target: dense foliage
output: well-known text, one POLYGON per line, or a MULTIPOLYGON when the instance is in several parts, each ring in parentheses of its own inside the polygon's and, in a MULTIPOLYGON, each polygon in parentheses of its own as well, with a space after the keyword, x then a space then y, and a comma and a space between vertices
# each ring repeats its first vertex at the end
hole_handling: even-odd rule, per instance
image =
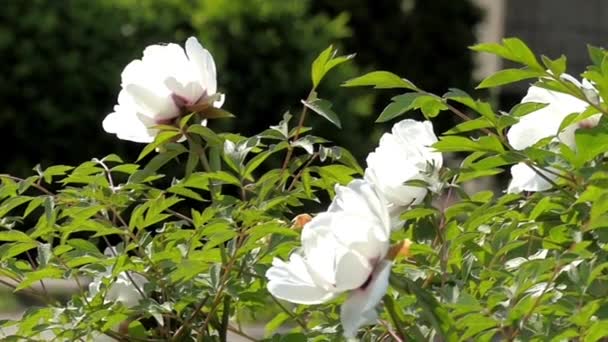
POLYGON ((352 92, 335 92, 339 80, 356 75, 359 69, 381 68, 407 74, 425 71, 423 85, 442 86, 446 84, 465 88, 470 85, 471 60, 466 48, 474 42, 472 32, 478 19, 469 0, 433 1, 412 1, 409 12, 401 9, 401 1, 391 0, 340 4, 332 0, 175 0, 141 1, 137 0, 7 1, 0 12, 0 55, 4 56, 0 70, 4 80, 0 85, 0 129, 3 133, 2 142, 14 147, 3 152, 5 159, 0 171, 26 176, 37 163, 48 166, 54 163, 74 164, 93 155, 104 155, 113 152, 133 159, 138 153, 133 145, 119 142, 102 133, 98 123, 112 108, 121 68, 130 60, 138 56, 142 45, 160 42, 183 41, 190 35, 197 35, 212 49, 220 70, 221 90, 230 90, 225 107, 239 110, 239 120, 213 122, 220 131, 231 130, 251 135, 269 126, 287 110, 298 110, 292 99, 303 97, 308 91, 308 61, 331 43, 342 42, 346 49, 361 53, 359 61, 341 69, 324 88, 343 112, 358 118, 344 123, 345 134, 336 134, 330 126, 316 120, 320 132, 343 144, 349 144, 357 158, 363 158, 381 130, 370 131, 373 109, 380 109, 385 100, 377 101, 375 92, 353 99, 352 92), (441 22, 441 29, 453 28, 449 39, 436 39, 437 20, 441 22), (391 19, 380 25, 371 25, 378 17, 390 15, 391 19), (409 50, 424 40, 425 52, 409 50), (377 30, 372 38, 364 34, 371 27, 377 30), (450 56, 448 62, 435 63, 440 56, 450 56), (44 137, 44 144, 31 137, 44 137), (88 144, 73 144, 85 140, 88 144), (374 61, 373 55, 383 57, 374 61))
POLYGON ((597 341, 608 336, 606 201, 608 197, 605 157, 608 150, 608 51, 589 46, 591 64, 580 81, 566 73, 567 58, 537 57, 520 39, 510 37, 499 44, 474 45, 474 51, 492 53, 522 66, 490 75, 477 87, 490 88, 524 80, 534 81, 522 103, 502 112, 456 88, 438 96, 389 71, 376 71, 345 81, 342 86, 401 90, 378 116, 378 122, 387 122, 419 108, 426 118, 453 115, 463 121, 436 137, 430 122, 407 119, 397 122, 368 157, 364 170, 348 150, 320 137, 306 122, 315 115, 340 128, 349 117, 337 115, 319 87, 327 73, 348 65, 353 55, 338 56, 331 46, 311 63, 311 89, 296 119, 287 113, 282 121, 253 136, 215 132, 204 121, 230 117, 217 100, 214 63, 191 37, 183 51, 177 44, 145 50, 142 60, 132 64, 151 72, 123 73, 117 116, 137 124, 126 134, 103 128, 127 141, 152 136, 135 163, 126 162, 114 154, 72 166, 54 165, 24 179, 3 174, 0 190, 0 281, 47 304, 29 310, 21 321, 3 323, 2 328, 15 330, 9 340, 27 340, 54 337, 60 340, 227 341, 229 332, 251 339, 246 330, 251 318, 266 321, 266 341, 330 341, 342 339, 479 341, 506 340, 597 341), (30 286, 51 279, 72 279, 81 289, 65 304, 30 286), (512 177, 507 191, 467 193, 461 187, 471 180, 504 173, 508 168, 512 177), (461 152, 467 156, 456 168, 443 165, 443 153, 461 152), (176 163, 182 171, 168 180, 162 171, 176 163), (261 168, 272 155, 284 161, 276 168, 261 168), (186 65, 202 72, 201 78, 180 72, 186 65), (306 209, 315 201, 322 206, 313 213, 306 209), (168 58, 169 48, 180 56, 168 58), (175 110, 171 117, 160 107, 175 110))

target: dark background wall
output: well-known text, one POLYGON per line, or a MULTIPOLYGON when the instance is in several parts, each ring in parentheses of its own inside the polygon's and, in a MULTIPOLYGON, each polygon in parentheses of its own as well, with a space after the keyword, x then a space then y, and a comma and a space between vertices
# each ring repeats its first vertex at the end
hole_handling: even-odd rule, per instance
POLYGON ((132 59, 139 58, 145 45, 161 42, 184 42, 189 35, 196 35, 215 57, 218 68, 219 89, 227 94, 226 108, 238 116, 234 120, 213 122, 216 130, 232 130, 244 134, 254 134, 277 122, 285 110, 298 108, 299 100, 309 92, 309 64, 319 52, 332 43, 339 45, 342 51, 359 53, 355 63, 340 69, 319 89, 324 96, 335 101, 334 107, 344 121, 344 131, 337 132, 321 121, 310 122, 324 135, 353 149, 356 156, 363 159, 385 127, 371 124, 393 93, 338 88, 339 83, 348 78, 373 69, 391 70, 433 91, 442 92, 449 86, 471 88, 472 60, 467 47, 475 42, 473 29, 481 17, 480 11, 468 0, 386 0, 366 1, 344 0, 96 0, 26 1, 11 0, 4 2, 0 14, 0 137, 2 161, 0 171, 23 175, 31 174, 33 165, 73 164, 115 152, 132 161, 142 145, 120 141, 102 131, 101 120, 113 109, 119 89, 121 69, 132 59))

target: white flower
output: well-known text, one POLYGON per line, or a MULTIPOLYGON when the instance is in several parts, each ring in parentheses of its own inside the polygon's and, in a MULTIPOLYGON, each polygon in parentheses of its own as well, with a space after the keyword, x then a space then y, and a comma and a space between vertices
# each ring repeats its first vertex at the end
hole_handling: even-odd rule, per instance
MULTIPOLYGON (((585 111, 589 107, 587 103, 571 95, 531 85, 526 96, 522 99, 521 103, 545 103, 547 106, 524 116, 520 118, 518 123, 512 126, 506 135, 509 143, 515 150, 523 150, 535 144, 544 138, 553 137, 571 148, 575 148, 575 132, 578 128, 596 126, 601 115, 595 115, 577 123, 570 125, 559 133, 559 128, 562 122, 568 115, 585 111)), ((522 191, 542 191, 550 189, 551 185, 545 178, 555 180, 558 176, 552 173, 544 172, 545 179, 527 165, 523 163, 519 163, 511 168, 513 179, 508 189, 508 193, 518 193, 522 191)), ((582 84, 569 75, 561 75, 564 79, 574 84, 583 90, 588 98, 593 98, 592 93, 595 93, 597 99, 597 92, 589 82, 584 79, 582 84)))
POLYGON ((291 255, 288 263, 274 258, 272 267, 267 271, 268 289, 275 297, 295 303, 306 304, 317 304, 326 302, 345 292, 349 291, 349 297, 343 305, 341 312, 341 320, 345 337, 354 337, 361 325, 374 323, 378 317, 375 308, 386 291, 392 262, 385 259, 389 250, 390 218, 384 201, 370 184, 362 180, 354 180, 347 187, 337 186, 335 199, 327 211, 318 215, 305 225, 302 232, 302 250, 291 255))
POLYGON ((408 181, 419 180, 427 182, 433 190, 439 188, 438 171, 443 164, 442 154, 434 150, 431 145, 438 141, 433 131, 433 127, 430 121, 421 122, 407 119, 395 124, 392 129, 392 133, 385 133, 381 138, 378 148, 367 156, 368 167, 365 172, 365 179, 374 185, 387 201, 394 226, 400 225, 399 214, 409 206, 421 203, 429 190, 423 187, 403 185, 408 181))
MULTIPOLYGON (((143 291, 144 285, 148 283, 147 279, 141 275, 133 272, 121 272, 109 286, 106 293, 104 300, 106 303, 115 302, 120 302, 130 308, 138 305, 142 298, 142 296, 138 289, 143 291)), ((111 271, 108 270, 93 280, 89 285, 89 292, 90 296, 95 296, 100 290, 104 278, 111 278, 111 271)))
POLYGON ((159 131, 151 127, 161 124, 172 124, 175 119, 188 112, 191 106, 203 103, 209 103, 218 109, 223 103, 223 97, 217 93, 216 69, 214 61, 210 53, 202 47, 196 38, 190 36, 185 45, 185 50, 177 44, 157 45, 148 46, 143 53, 143 58, 134 60, 126 66, 122 73, 122 88, 118 97, 118 104, 114 108, 114 112, 109 114, 103 121, 103 127, 106 132, 115 134, 121 139, 145 143, 152 142, 159 131))

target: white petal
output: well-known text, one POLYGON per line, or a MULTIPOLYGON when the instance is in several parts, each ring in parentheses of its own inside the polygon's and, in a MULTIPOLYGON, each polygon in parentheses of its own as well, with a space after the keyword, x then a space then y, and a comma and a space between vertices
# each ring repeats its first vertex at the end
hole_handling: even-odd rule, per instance
POLYGON ((177 117, 179 115, 179 111, 170 95, 164 96, 160 96, 147 88, 137 84, 128 84, 124 89, 131 97, 136 105, 139 112, 156 120, 163 120, 177 117))
POLYGON ((136 273, 130 272, 128 276, 126 272, 123 272, 119 274, 114 283, 111 284, 106 295, 106 300, 111 301, 122 302, 125 306, 130 307, 136 306, 142 298, 141 293, 136 289, 138 288, 143 291, 144 285, 148 282, 146 278, 136 273), (133 282, 130 280, 133 279, 133 282))
POLYGON ((430 146, 437 142, 437 138, 434 133, 432 123, 429 121, 422 122, 410 119, 406 119, 395 124, 392 129, 393 135, 399 139, 401 144, 407 148, 408 153, 413 155, 418 158, 433 164, 439 169, 442 165, 443 161, 442 154, 433 150, 430 146))
POLYGON ((563 120, 570 114, 584 111, 587 107, 586 103, 570 95, 553 91, 538 87, 530 87, 526 96, 522 99, 522 103, 530 102, 547 103, 546 107, 531 113, 521 118, 519 122, 511 127, 507 134, 508 141, 516 150, 522 150, 535 144, 541 139, 557 135, 560 126, 563 120))
POLYGON ((275 297, 295 303, 304 304, 316 304, 323 303, 335 297, 336 294, 326 290, 314 283, 303 258, 299 255, 295 253, 291 255, 289 262, 284 262, 278 259, 273 259, 273 266, 266 272, 266 276, 269 280, 267 287, 270 293, 275 297))
MULTIPOLYGON (((149 143, 154 140, 155 132, 148 129, 142 120, 138 117, 137 113, 131 113, 118 111, 108 114, 102 123, 103 129, 109 133, 116 134, 120 139, 132 141, 140 143, 149 143)), ((147 118, 143 117, 144 121, 147 118)))
MULTIPOLYGON (((209 52, 201 46, 201 45, 195 37, 190 37, 186 42, 186 52, 195 69, 198 71, 199 79, 208 96, 215 94, 217 89, 216 68, 213 58, 209 52)), ((218 109, 222 105, 216 106, 218 109)))
POLYGON ((382 197, 368 181, 357 179, 352 181, 346 187, 337 185, 335 189, 337 193, 328 209, 329 212, 338 211, 343 211, 352 216, 362 217, 377 222, 376 229, 372 230, 378 240, 387 240, 390 233, 390 218, 388 210, 382 197))
POLYGON ((359 328, 364 325, 374 324, 378 316, 375 307, 381 300, 388 288, 388 284, 392 263, 391 261, 384 260, 378 264, 373 273, 370 283, 363 289, 352 291, 349 297, 344 303, 341 308, 341 321, 345 337, 350 338, 355 337, 359 328))
MULTIPOLYGON (((508 188, 508 193, 519 193, 523 191, 544 191, 549 189, 553 186, 547 180, 542 177, 534 170, 524 163, 519 163, 511 167, 511 171, 512 179, 508 188)), ((552 180, 556 180, 557 176, 551 173, 541 171, 546 177, 552 180)))

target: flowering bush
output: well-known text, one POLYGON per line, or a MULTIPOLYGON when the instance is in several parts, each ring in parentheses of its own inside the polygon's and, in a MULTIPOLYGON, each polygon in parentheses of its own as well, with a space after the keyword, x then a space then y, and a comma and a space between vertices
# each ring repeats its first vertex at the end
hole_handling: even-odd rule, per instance
POLYGON ((397 340, 481 341, 506 340, 596 341, 608 336, 607 179, 608 126, 603 115, 608 114, 608 54, 602 48, 588 47, 592 64, 579 81, 566 73, 566 58, 537 58, 523 42, 512 37, 499 44, 479 44, 472 50, 494 53, 523 67, 503 70, 483 80, 478 88, 491 88, 522 80, 535 82, 521 102, 506 113, 455 88, 441 96, 428 93, 406 79, 386 71, 375 71, 345 82, 344 87, 366 86, 404 90, 379 114, 378 122, 392 120, 418 109, 428 119, 452 113, 464 121, 437 137, 430 121, 398 120, 367 159, 367 168, 362 168, 347 149, 316 135, 306 124, 308 115, 319 115, 340 128, 347 115, 338 115, 316 89, 327 72, 354 57, 338 55, 331 47, 320 54, 311 67, 312 88, 296 121, 288 112, 279 123, 252 137, 216 132, 205 126, 206 120, 233 117, 221 108, 223 94, 217 94, 214 58, 192 37, 182 47, 175 44, 150 46, 124 70, 117 107, 104 119, 103 128, 121 139, 147 143, 135 164, 111 155, 75 166, 52 166, 26 179, 3 174, 0 192, 0 282, 45 304, 28 310, 20 321, 4 321, 0 326, 7 340, 228 341, 235 335, 254 341, 247 328, 264 321, 266 341, 397 340), (462 185, 477 178, 508 174, 509 167, 512 178, 507 189, 466 193, 462 185), (76 283, 79 291, 63 302, 48 295, 44 284, 50 279, 66 279, 76 283), (184 171, 169 178, 161 172, 167 163, 178 163, 184 171), (450 152, 461 152, 465 158, 455 167, 443 162, 450 152))

